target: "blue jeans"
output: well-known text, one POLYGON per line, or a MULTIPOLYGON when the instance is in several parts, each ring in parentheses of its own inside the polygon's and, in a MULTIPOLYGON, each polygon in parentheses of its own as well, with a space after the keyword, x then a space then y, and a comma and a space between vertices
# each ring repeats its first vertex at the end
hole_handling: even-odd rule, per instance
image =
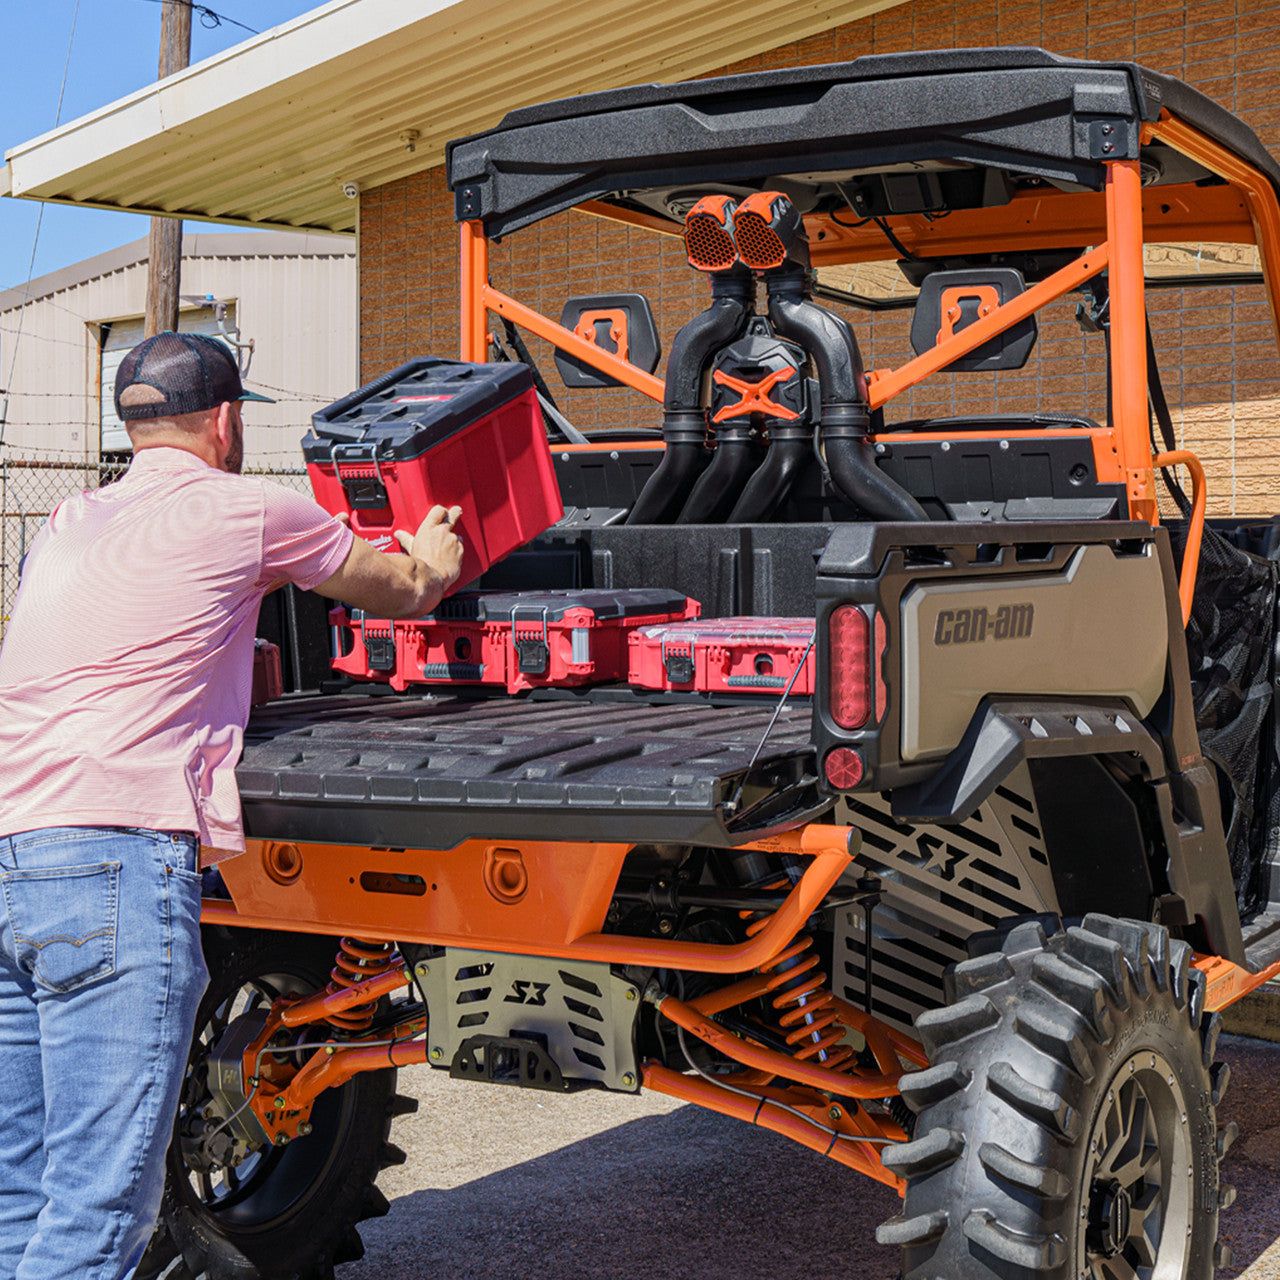
POLYGON ((113 1280, 133 1274, 159 1213, 169 1143, 198 1003, 208 981, 199 934, 200 890, 196 841, 187 834, 128 829, 49 828, 0 839, 0 1280, 113 1280))

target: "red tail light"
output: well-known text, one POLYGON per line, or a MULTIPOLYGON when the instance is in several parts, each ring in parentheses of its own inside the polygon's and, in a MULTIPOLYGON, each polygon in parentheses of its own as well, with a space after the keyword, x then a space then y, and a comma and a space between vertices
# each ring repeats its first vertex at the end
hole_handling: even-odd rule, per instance
POLYGON ((829 619, 829 711, 836 724, 842 728, 852 730, 864 727, 871 714, 871 682, 872 667, 869 617, 863 609, 854 605, 842 605, 833 610, 829 619))

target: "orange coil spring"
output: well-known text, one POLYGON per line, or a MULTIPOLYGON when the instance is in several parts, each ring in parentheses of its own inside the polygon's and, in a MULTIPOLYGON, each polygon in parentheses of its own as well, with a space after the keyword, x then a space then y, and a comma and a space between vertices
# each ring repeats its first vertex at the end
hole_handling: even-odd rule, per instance
MULTIPOLYGON (((827 986, 827 975, 818 968, 821 960, 813 951, 813 939, 805 934, 794 940, 779 956, 758 971, 769 978, 767 992, 771 1007, 778 1015, 778 1024, 797 1060, 804 1061, 820 1058, 822 1065, 832 1070, 845 1070, 855 1056, 855 1050, 844 1041, 846 1029, 833 1008, 834 998, 827 986)), ((748 936, 753 936, 766 926, 766 918, 757 918, 747 925, 748 936)), ((790 881, 783 879, 766 886, 771 889, 790 889, 790 881)), ((744 919, 756 913, 743 912, 744 919)))
MULTIPOLYGON (((383 943, 345 937, 341 941, 328 987, 330 993, 357 987, 363 982, 387 972, 393 964, 395 946, 391 943, 383 943)), ((351 1032, 361 1032, 368 1029, 372 1023, 377 1005, 376 999, 330 1015, 327 1020, 336 1028, 351 1032)))

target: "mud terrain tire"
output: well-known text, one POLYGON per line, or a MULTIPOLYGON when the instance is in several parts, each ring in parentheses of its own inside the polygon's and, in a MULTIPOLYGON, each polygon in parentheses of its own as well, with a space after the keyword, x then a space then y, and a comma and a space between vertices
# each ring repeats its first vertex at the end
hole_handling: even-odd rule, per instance
POLYGON ((1229 1250, 1217 1243, 1219 1213, 1235 1196, 1219 1183, 1219 1163, 1234 1137, 1234 1125, 1218 1133, 1215 1111, 1228 1081, 1228 1067, 1213 1062, 1220 1019, 1204 1012, 1204 976, 1190 967, 1191 949, 1158 926, 1091 915, 1081 925, 1047 938, 1038 922, 1017 926, 994 952, 961 962, 950 977, 947 1006, 921 1015, 916 1024, 932 1065, 902 1078, 902 1095, 918 1117, 912 1141, 886 1152, 884 1162, 908 1179, 903 1212, 878 1230, 880 1243, 901 1246, 903 1280, 1134 1280, 1138 1277, 1208 1279, 1229 1262, 1229 1250))

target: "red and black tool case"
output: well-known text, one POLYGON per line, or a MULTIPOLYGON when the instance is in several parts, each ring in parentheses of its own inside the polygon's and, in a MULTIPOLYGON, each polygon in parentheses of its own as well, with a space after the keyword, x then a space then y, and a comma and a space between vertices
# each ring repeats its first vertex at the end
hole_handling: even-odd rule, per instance
POLYGON ((632 632, 629 643, 629 683, 640 688, 715 693, 782 693, 789 688, 792 695, 811 695, 814 687, 814 618, 786 618, 733 617, 700 619, 646 626, 632 632))
POLYGON ((334 610, 331 616, 335 634, 334 670, 360 679, 384 680, 401 690, 413 685, 494 685, 515 693, 535 688, 575 686, 625 681, 628 667, 628 636, 639 627, 698 617, 699 604, 678 593, 660 589, 523 592, 462 592, 446 600, 427 618, 394 622, 371 620, 357 611, 334 610))
POLYGON ((459 583, 468 583, 507 553, 535 538, 563 516, 563 505, 529 368, 520 363, 474 364, 420 356, 317 412, 301 445, 316 499, 328 511, 349 516, 353 531, 384 551, 399 551, 394 535, 397 528, 413 533, 434 504, 463 508, 458 530, 466 549, 459 583))

